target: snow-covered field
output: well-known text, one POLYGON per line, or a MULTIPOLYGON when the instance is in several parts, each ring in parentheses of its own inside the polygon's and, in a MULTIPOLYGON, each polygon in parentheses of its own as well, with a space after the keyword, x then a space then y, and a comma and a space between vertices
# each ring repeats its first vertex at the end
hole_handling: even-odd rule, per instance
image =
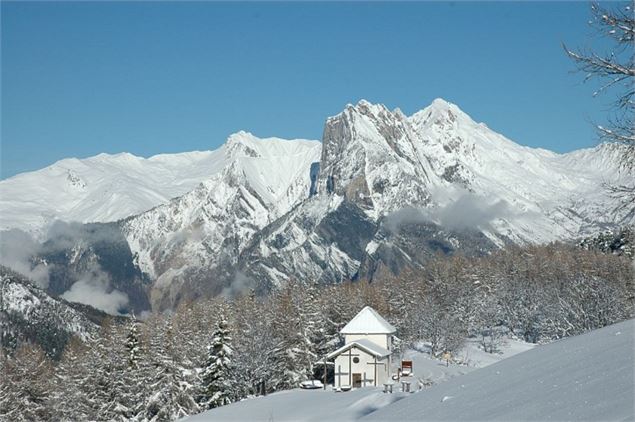
POLYGON ((482 350, 476 339, 468 339, 462 350, 452 357, 452 362, 446 366, 446 362, 436 359, 430 359, 428 352, 422 352, 425 348, 425 346, 419 350, 407 350, 403 355, 402 360, 413 360, 413 375, 409 378, 413 387, 421 380, 430 382, 436 384, 446 381, 456 376, 466 374, 475 370, 500 361, 530 349, 536 345, 515 339, 506 339, 500 347, 498 353, 488 353, 482 350))
MULTIPOLYGON (((635 404, 634 371, 635 355, 634 340, 635 320, 630 320, 582 335, 534 348, 530 344, 509 340, 501 349, 501 354, 488 354, 479 349, 476 342, 468 342, 464 350, 454 358, 465 359, 468 365, 450 363, 448 367, 441 361, 428 358, 427 354, 411 350, 404 353, 404 359, 413 359, 414 379, 422 378, 431 380, 437 385, 409 394, 396 391, 392 394, 384 394, 381 388, 370 387, 337 394, 329 386, 327 390, 291 390, 243 401, 206 412, 186 420, 192 421, 348 421, 361 419, 382 421, 433 420, 611 420, 620 421, 635 420, 635 404)), ((416 382, 412 382, 413 389, 417 390, 416 382)))
POLYGON ((280 392, 266 396, 246 400, 206 412, 186 419, 189 422, 216 421, 276 421, 353 421, 391 403, 406 397, 407 393, 384 394, 381 388, 370 387, 343 393, 336 393, 330 389, 325 390, 303 390, 297 389, 280 392))
POLYGON ((390 406, 380 410, 364 419, 380 421, 393 420, 438 420, 485 420, 516 421, 521 420, 592 420, 635 421, 635 377, 634 373, 635 357, 634 338, 635 320, 630 320, 581 335, 542 346, 466 375, 458 377, 405 399, 395 406, 390 406))
MULTIPOLYGON (((326 390, 306 390, 296 389, 245 400, 194 416, 187 421, 331 421, 353 421, 404 398, 410 394, 400 392, 395 384, 393 394, 384 394, 382 388, 371 387, 354 390, 350 392, 335 393, 330 385, 326 390)), ((413 360, 413 376, 403 378, 411 382, 412 389, 416 390, 419 378, 437 384, 457 376, 462 375, 532 348, 532 344, 509 339, 504 343, 499 354, 491 354, 483 352, 475 341, 468 341, 463 350, 454 357, 455 363, 447 364, 437 359, 431 359, 427 353, 410 349, 404 353, 403 359, 413 360)))

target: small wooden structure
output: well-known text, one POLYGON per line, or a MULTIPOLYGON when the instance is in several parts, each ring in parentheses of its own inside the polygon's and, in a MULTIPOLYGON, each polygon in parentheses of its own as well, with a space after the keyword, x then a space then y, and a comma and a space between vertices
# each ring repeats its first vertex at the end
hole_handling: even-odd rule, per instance
POLYGON ((402 392, 410 392, 410 387, 411 383, 408 381, 403 381, 401 382, 402 388, 402 392))
POLYGON ((413 366, 413 362, 410 360, 402 360, 401 365, 401 376, 410 376, 413 372, 412 373, 413 366))
POLYGON ((382 391, 385 393, 393 393, 393 383, 391 382, 387 382, 383 383, 384 390, 382 391))

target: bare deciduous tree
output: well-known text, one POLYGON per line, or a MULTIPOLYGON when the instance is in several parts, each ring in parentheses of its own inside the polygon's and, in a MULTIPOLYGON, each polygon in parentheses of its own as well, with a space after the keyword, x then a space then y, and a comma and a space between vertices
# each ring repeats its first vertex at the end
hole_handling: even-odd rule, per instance
MULTIPOLYGON (((600 53, 598 50, 586 49, 571 50, 563 44, 566 53, 575 63, 579 71, 585 74, 585 81, 594 80, 599 81, 599 88, 593 92, 594 96, 611 91, 616 97, 612 105, 613 112, 608 118, 608 124, 596 126, 601 141, 624 144, 623 164, 629 170, 635 169, 635 105, 634 101, 635 89, 635 1, 628 1, 606 9, 595 2, 591 6, 592 16, 589 23, 601 38, 610 40, 612 44, 610 51, 600 53)), ((612 194, 625 199, 623 205, 630 206, 635 205, 635 183, 624 185, 606 185, 612 194)))
POLYGON ((635 92, 634 86, 635 68, 634 58, 635 20, 633 13, 633 0, 627 6, 615 7, 609 9, 601 7, 596 3, 591 5, 592 17, 589 23, 601 36, 610 39, 613 43, 613 49, 603 54, 593 50, 571 50, 564 45, 565 52, 576 64, 579 71, 585 73, 585 80, 597 79, 602 85, 592 94, 596 96, 612 88, 619 90, 614 105, 615 115, 607 126, 598 126, 601 138, 608 141, 626 143, 635 146, 635 130, 633 126, 633 113, 635 106, 633 99, 635 92))

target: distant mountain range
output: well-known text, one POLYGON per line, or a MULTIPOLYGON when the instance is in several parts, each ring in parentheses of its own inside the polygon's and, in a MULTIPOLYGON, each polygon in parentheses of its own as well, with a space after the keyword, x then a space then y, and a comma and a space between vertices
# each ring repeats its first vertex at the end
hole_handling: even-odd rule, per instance
POLYGON ((2 243, 17 242, 16 230, 30 234, 38 245, 19 256, 3 257, 3 264, 43 272, 42 282, 52 294, 67 296, 76 282, 100 286, 102 293, 123 292, 130 301, 119 304, 135 310, 171 308, 182 301, 249 288, 265 292, 292 278, 330 283, 351 279, 381 279, 425 264, 426 259, 439 252, 477 254, 509 244, 542 243, 556 240, 569 241, 635 222, 635 212, 605 187, 633 182, 635 170, 625 162, 626 145, 606 144, 565 154, 520 146, 471 118, 452 103, 439 99, 411 116, 363 101, 326 120, 322 142, 302 140, 260 139, 244 131, 233 135, 216 151, 160 155, 145 159, 128 154, 100 155, 83 160, 67 159, 41 170, 0 181, 0 230, 5 230, 2 243), (85 226, 54 221, 97 223, 85 226))

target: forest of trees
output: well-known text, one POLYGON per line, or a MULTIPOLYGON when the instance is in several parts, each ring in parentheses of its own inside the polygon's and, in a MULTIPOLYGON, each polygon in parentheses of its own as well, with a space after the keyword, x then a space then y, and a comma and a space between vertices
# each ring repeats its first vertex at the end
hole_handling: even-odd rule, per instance
POLYGON ((482 258, 440 257, 422 269, 382 283, 354 282, 323 286, 305 282, 291 282, 267 297, 258 297, 249 291, 236 298, 215 298, 182 305, 172 313, 151 316, 143 321, 134 320, 105 322, 99 335, 87 342, 72 339, 58 361, 50 360, 37 346, 25 344, 10 353, 0 354, 0 419, 13 421, 54 420, 117 420, 168 421, 257 394, 264 387, 267 392, 297 387, 299 382, 313 376, 314 364, 341 342, 338 332, 363 306, 370 305, 397 327, 400 348, 405 348, 421 341, 429 342, 430 353, 436 355, 459 348, 467 337, 478 338, 486 351, 495 351, 501 335, 515 336, 530 342, 547 342, 611 324, 634 316, 633 266, 629 257, 555 244, 546 246, 513 247, 482 258))

